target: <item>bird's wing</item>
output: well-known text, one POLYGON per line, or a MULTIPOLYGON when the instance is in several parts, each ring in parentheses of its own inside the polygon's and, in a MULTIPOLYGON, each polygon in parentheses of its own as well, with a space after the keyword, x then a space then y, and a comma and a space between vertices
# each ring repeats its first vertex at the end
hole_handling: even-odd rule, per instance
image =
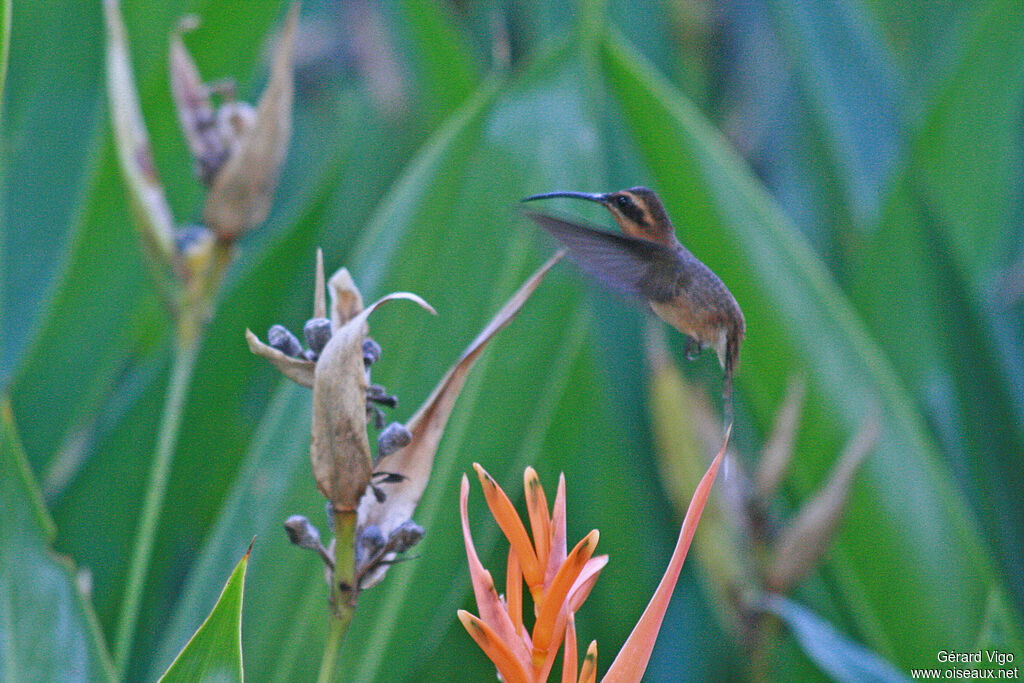
POLYGON ((568 248, 570 257, 586 272, 604 284, 627 295, 634 295, 659 302, 668 300, 678 294, 677 257, 672 250, 657 243, 602 231, 588 226, 533 212, 524 213, 568 248))

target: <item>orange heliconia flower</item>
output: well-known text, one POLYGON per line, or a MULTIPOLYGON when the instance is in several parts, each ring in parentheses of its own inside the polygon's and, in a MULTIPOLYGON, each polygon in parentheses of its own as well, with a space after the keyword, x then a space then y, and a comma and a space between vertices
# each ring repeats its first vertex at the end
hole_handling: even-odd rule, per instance
MULTIPOLYGON (((461 610, 457 613, 466 630, 492 661, 503 679, 509 683, 535 683, 547 680, 559 648, 564 644, 562 683, 588 683, 597 681, 597 642, 591 642, 578 671, 574 614, 586 599, 608 559, 607 555, 593 556, 599 536, 597 529, 589 533, 567 553, 566 530, 565 477, 560 476, 553 508, 549 514, 547 501, 534 468, 528 467, 524 473, 524 491, 533 541, 506 494, 480 465, 474 463, 489 509, 510 544, 504 596, 499 596, 489 571, 483 567, 475 550, 469 528, 467 509, 469 480, 463 475, 460 498, 460 511, 470 573, 480 617, 461 610), (523 581, 533 598, 535 619, 531 630, 523 622, 523 581)), ((643 614, 603 679, 610 683, 642 680, 672 593, 725 450, 725 442, 696 489, 688 509, 669 566, 643 614)))

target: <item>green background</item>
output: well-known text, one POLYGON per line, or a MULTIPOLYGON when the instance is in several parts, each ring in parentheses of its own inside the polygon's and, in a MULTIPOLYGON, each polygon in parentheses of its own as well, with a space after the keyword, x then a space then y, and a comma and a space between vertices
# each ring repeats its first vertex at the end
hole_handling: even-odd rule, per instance
MULTIPOLYGON (((734 444, 744 457, 756 462, 791 375, 805 376, 809 391, 778 509, 788 515, 820 487, 843 446, 872 409, 881 416, 880 437, 857 478, 837 540, 820 567, 789 596, 841 635, 902 670, 935 664, 936 651, 991 646, 1017 654, 1024 592, 1024 370, 1022 366, 1024 9, 1019 0, 889 3, 881 0, 704 2, 316 2, 304 3, 296 76, 294 133, 273 209, 265 225, 243 239, 202 347, 192 383, 128 673, 129 680, 156 679, 202 622, 254 535, 244 601, 243 650, 249 680, 305 680, 317 674, 327 627, 326 589, 317 557, 289 546, 281 525, 290 514, 304 514, 326 531, 308 460, 310 396, 247 351, 242 331, 281 323, 297 331, 310 313, 313 253, 321 245, 329 271, 347 265, 368 301, 396 288, 419 293, 439 311, 436 319, 401 305, 382 309, 371 323, 385 354, 373 376, 400 397, 395 419, 406 419, 495 310, 550 252, 553 244, 517 213, 519 197, 552 190, 606 191, 643 183, 659 192, 684 244, 724 279, 745 311, 748 332, 740 364, 734 444)), ((171 325, 146 272, 116 166, 105 97, 101 3, 14 0, 0 134, 0 380, 6 394, 0 512, 0 679, 95 679, 104 677, 168 375, 171 325)), ((494 670, 456 622, 457 607, 474 611, 457 520, 457 481, 478 460, 514 495, 528 463, 552 492, 560 470, 567 475, 570 542, 597 527, 610 562, 577 620, 582 647, 596 637, 603 672, 644 607, 665 565, 682 518, 659 479, 647 402, 643 308, 599 289, 570 264, 560 264, 474 369, 452 417, 416 519, 428 532, 412 560, 394 567, 383 584, 364 594, 341 656, 344 680, 490 679, 494 670)), ((180 16, 194 11, 204 22, 186 41, 205 79, 235 76, 241 95, 255 101, 265 80, 268 40, 281 26, 282 2, 129 2, 123 8, 143 111, 160 175, 179 224, 198 219, 202 197, 172 108, 166 74, 167 37, 180 16)), ((650 680, 727 679, 746 672, 743 650, 723 623, 690 558, 647 671, 650 680)), ((783 627, 773 679, 823 676, 813 643, 826 632, 791 617, 800 639, 783 627)), ((486 565, 502 576, 505 550, 476 490, 470 498, 471 523, 486 565)), ((721 374, 711 353, 685 365, 682 336, 670 332, 672 351, 689 381, 717 399, 721 374)), ((562 200, 549 209, 611 225, 602 209, 562 200)))

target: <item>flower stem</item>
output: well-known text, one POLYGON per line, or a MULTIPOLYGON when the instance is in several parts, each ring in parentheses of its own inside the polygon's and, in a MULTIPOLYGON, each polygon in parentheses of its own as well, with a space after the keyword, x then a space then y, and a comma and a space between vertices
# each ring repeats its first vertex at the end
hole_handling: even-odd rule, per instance
POLYGON ((335 679, 340 650, 355 611, 355 602, 358 592, 351 589, 356 586, 354 549, 357 518, 355 511, 335 511, 334 516, 335 544, 334 571, 332 576, 330 629, 326 643, 318 677, 318 683, 326 683, 335 679), (339 590, 339 586, 345 586, 348 590, 339 590))
POLYGON ((330 629, 325 646, 317 683, 328 683, 336 678, 336 669, 342 644, 354 614, 354 609, 344 607, 331 614, 330 620, 330 629))
POLYGON ((179 434, 187 392, 195 366, 202 335, 202 324, 189 319, 186 313, 179 322, 170 377, 143 506, 134 541, 127 582, 120 609, 121 618, 116 635, 114 650, 115 665, 120 673, 124 674, 134 639, 142 596, 151 561, 156 533, 162 510, 171 468, 179 434))

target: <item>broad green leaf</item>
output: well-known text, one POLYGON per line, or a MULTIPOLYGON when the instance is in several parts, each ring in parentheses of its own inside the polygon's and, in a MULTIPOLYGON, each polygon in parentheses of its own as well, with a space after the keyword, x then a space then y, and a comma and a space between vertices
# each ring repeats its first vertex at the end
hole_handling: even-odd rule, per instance
POLYGON ((794 634, 806 653, 832 680, 842 683, 874 683, 908 681, 908 677, 871 651, 852 641, 811 610, 780 595, 765 595, 760 607, 782 619, 794 634))
POLYGON ((97 621, 80 582, 82 578, 68 560, 53 553, 49 547, 56 530, 45 507, 18 439, 9 403, 4 398, 0 404, 0 677, 4 680, 50 680, 73 681, 113 680, 115 676, 97 621))
POLYGON ((855 226, 865 229, 876 223, 887 182, 902 152, 904 119, 915 107, 907 98, 902 82, 868 12, 860 2, 824 3, 801 0, 774 0, 767 5, 782 44, 795 68, 802 97, 819 129, 830 159, 822 165, 833 171, 855 226))
POLYGON ((10 51, 3 97, 3 125, 0 129, 0 146, 3 171, 0 175, 0 250, 5 254, 0 279, 0 384, 8 385, 17 362, 44 319, 43 304, 59 277, 64 254, 72 240, 71 229, 96 150, 95 137, 102 124, 102 72, 101 7, 98 3, 22 2, 4 2, 4 15, 10 17, 10 51), (62 50, 39 50, 39 44, 60 45, 62 50))
POLYGON ((923 103, 933 94, 961 50, 969 32, 972 15, 989 0, 914 0, 896 3, 885 0, 862 0, 864 5, 869 8, 875 18, 874 22, 884 33, 892 55, 898 61, 904 84, 912 101, 923 103))
POLYGON ((242 630, 242 614, 245 578, 252 545, 231 573, 212 610, 172 663, 160 680, 169 683, 177 681, 243 681, 244 675, 241 634, 242 630))
POLYGON ((983 5, 959 59, 948 79, 931 103, 915 147, 911 173, 925 194, 930 218, 945 240, 960 276, 983 297, 992 270, 1006 264, 1015 217, 1013 208, 1021 202, 1019 194, 1021 170, 1020 132, 1024 110, 1024 6, 1012 0, 994 0, 983 5))
POLYGON ((981 6, 955 67, 927 113, 906 168, 891 190, 877 231, 854 249, 851 265, 851 298, 927 416, 951 466, 955 468, 1014 587, 1018 605, 1024 605, 1024 502, 1018 494, 1024 482, 1017 454, 1024 451, 1024 401, 1019 323, 1003 303, 997 283, 999 270, 1007 265, 1021 178, 1020 129, 1024 98, 1024 7, 1012 1, 992 0, 981 6))
POLYGON ((417 81, 423 94, 432 101, 425 108, 435 123, 441 121, 452 109, 471 95, 479 79, 469 46, 446 6, 419 2, 415 0, 396 0, 396 4, 408 30, 412 52, 416 57, 414 63, 418 71, 417 81))
POLYGON ((788 375, 796 371, 808 374, 812 395, 799 437, 802 450, 790 479, 795 493, 807 495, 864 414, 876 406, 885 417, 877 449, 862 467, 829 566, 860 634, 872 647, 904 665, 933 656, 936 640, 968 646, 977 632, 988 590, 1004 591, 987 548, 904 390, 823 268, 723 141, 686 102, 618 41, 610 39, 602 56, 609 80, 671 216, 676 218, 683 242, 727 282, 746 312, 747 331, 739 380, 746 409, 763 430, 767 426, 788 375), (933 550, 939 542, 946 550, 938 557, 933 550))

